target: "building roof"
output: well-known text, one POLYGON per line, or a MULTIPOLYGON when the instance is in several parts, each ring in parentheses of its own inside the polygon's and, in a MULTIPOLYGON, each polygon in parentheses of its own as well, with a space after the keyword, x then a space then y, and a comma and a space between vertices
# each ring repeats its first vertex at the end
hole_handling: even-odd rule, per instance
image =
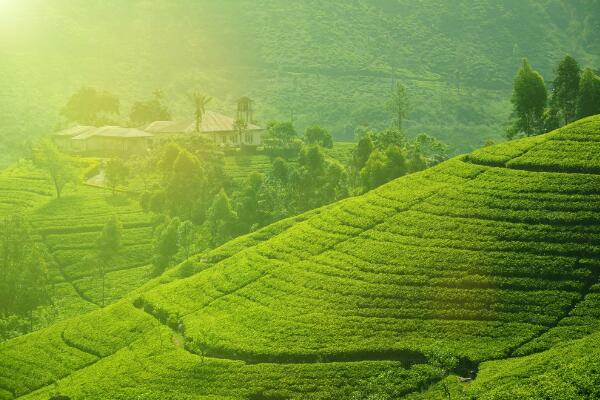
MULTIPOLYGON (((200 132, 205 133, 231 132, 235 131, 235 119, 213 111, 206 111, 203 116, 200 128, 200 132)), ((144 130, 151 133, 192 133, 196 132, 195 119, 187 119, 189 120, 171 121, 155 121, 146 126, 144 130)), ((262 127, 252 124, 248 124, 247 130, 262 130, 262 127)))
POLYGON ((89 126, 78 125, 53 133, 54 136, 67 137, 74 137, 87 132, 93 130, 97 129, 97 127, 89 126))
POLYGON ((97 127, 83 132, 77 135, 72 137, 73 140, 83 140, 87 139, 91 137, 107 137, 130 138, 149 137, 153 137, 153 134, 134 128, 127 128, 116 126, 105 126, 103 127, 97 127))

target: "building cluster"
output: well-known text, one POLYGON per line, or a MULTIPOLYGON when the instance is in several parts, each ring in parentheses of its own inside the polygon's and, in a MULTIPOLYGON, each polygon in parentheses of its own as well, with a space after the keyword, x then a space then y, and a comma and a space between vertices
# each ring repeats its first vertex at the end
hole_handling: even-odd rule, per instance
POLYGON ((237 126, 235 119, 213 111, 206 111, 198 124, 194 119, 175 121, 155 121, 142 128, 132 128, 116 126, 105 126, 99 127, 78 125, 54 133, 52 137, 57 146, 63 151, 82 154, 121 154, 130 155, 146 153, 153 145, 155 141, 166 138, 170 135, 198 135, 214 141, 217 145, 234 148, 244 146, 262 146, 266 129, 248 122, 242 127, 237 126))

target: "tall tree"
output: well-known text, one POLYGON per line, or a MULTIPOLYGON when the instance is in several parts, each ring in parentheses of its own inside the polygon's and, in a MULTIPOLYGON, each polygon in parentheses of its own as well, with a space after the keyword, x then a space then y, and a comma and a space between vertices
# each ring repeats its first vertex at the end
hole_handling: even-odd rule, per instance
POLYGON ((195 131, 200 132, 201 125, 205 111, 206 106, 212 99, 211 97, 198 91, 193 91, 189 96, 194 106, 195 118, 195 131))
POLYGON ((327 163, 325 174, 324 184, 321 190, 323 204, 338 200, 347 197, 349 192, 348 187, 348 174, 343 165, 339 162, 334 160, 327 163))
POLYGON ((171 119, 171 114, 168 108, 162 103, 162 92, 158 91, 154 91, 154 97, 148 100, 135 102, 132 107, 129 117, 131 124, 135 126, 141 126, 148 123, 156 121, 163 121, 171 119))
POLYGON ((195 237, 196 233, 194 225, 191 221, 187 220, 179 224, 178 231, 179 243, 184 252, 185 259, 188 259, 194 246, 195 237))
POLYGON ((522 64, 514 80, 513 91, 511 101, 513 105, 513 114, 515 119, 511 128, 508 133, 510 138, 521 132, 528 136, 540 133, 543 126, 543 117, 544 111, 547 101, 547 90, 542 76, 536 71, 532 69, 527 59, 523 59, 522 64))
POLYGON ((306 144, 317 144, 323 147, 328 148, 333 148, 333 139, 331 133, 327 130, 317 125, 313 125, 305 128, 304 140, 306 144))
POLYGON ((289 147, 293 140, 297 138, 298 135, 294 127, 292 122, 271 121, 267 126, 268 132, 270 136, 276 147, 285 148, 289 147))
POLYGON ((40 306, 50 302, 50 297, 47 288, 47 273, 44 250, 31 231, 26 220, 20 216, 11 216, 0 221, 0 315, 10 315, 27 316, 29 320, 29 331, 33 326, 33 311, 40 306))
POLYGON ((166 222, 156 231, 157 235, 154 246, 155 255, 154 260, 155 274, 161 274, 166 268, 170 266, 172 261, 179 249, 179 228, 180 222, 178 218, 174 218, 166 222))
POLYGON ((388 110, 392 113, 393 117, 393 124, 396 129, 401 130, 403 122, 409 112, 410 106, 408 95, 405 87, 399 82, 397 82, 395 87, 389 100, 387 104, 388 110))
POLYGON ((107 269, 117 256, 122 246, 122 225, 119 219, 115 216, 110 219, 105 225, 101 234, 96 243, 97 247, 97 253, 99 272, 101 283, 101 306, 104 307, 105 303, 105 277, 107 269))
POLYGON ((567 55, 559 64, 556 70, 556 77, 553 82, 553 90, 550 103, 553 109, 557 111, 561 118, 564 124, 571 123, 576 117, 576 110, 581 70, 576 60, 572 57, 567 55))
POLYGON ((168 183, 169 180, 173 171, 173 166, 176 160, 180 153, 183 149, 178 144, 173 142, 169 142, 160 149, 162 153, 158 162, 158 168, 162 174, 164 184, 168 183))
POLYGON ((579 89, 577 103, 577 117, 581 118, 597 114, 600 114, 600 78, 590 68, 586 68, 582 74, 579 89))
POLYGON ((288 182, 290 174, 290 166, 288 162, 284 158, 280 157, 276 157, 271 164, 271 168, 268 175, 269 179, 275 182, 280 185, 286 185, 288 182))
POLYGON ((237 220, 237 216, 225 191, 221 190, 215 197, 209 210, 207 220, 211 235, 211 242, 213 246, 221 244, 233 237, 235 230, 235 225, 237 220))
POLYGON ((392 145, 387 148, 385 153, 387 162, 386 164, 387 172, 387 179, 392 180, 405 175, 408 171, 407 163, 405 154, 402 148, 396 145, 392 145))
POLYGON ((102 125, 111 122, 110 118, 119 114, 120 104, 119 99, 111 93, 104 91, 99 91, 91 87, 83 87, 71 96, 67 103, 61 111, 61 113, 67 120, 87 125, 102 125))
POLYGON ((106 183, 111 190, 113 195, 116 193, 116 190, 119 185, 126 185, 129 174, 129 170, 127 166, 123 160, 119 158, 115 158, 110 160, 106 164, 104 171, 106 183))
POLYGON ((257 224, 259 223, 259 199, 262 187, 264 183, 264 179, 263 175, 257 172, 252 172, 245 180, 235 198, 235 209, 239 218, 238 223, 239 224, 238 231, 243 233, 248 232, 257 224))
POLYGON ((371 134, 375 145, 379 150, 383 150, 387 149, 390 145, 398 146, 402 148, 406 146, 407 142, 406 136, 401 130, 395 129, 386 129, 382 131, 378 132, 372 132, 371 134))
POLYGON ((296 183, 297 187, 294 192, 295 198, 294 204, 298 211, 302 211, 314 208, 326 202, 324 191, 326 184, 326 172, 328 164, 324 154, 320 146, 316 145, 306 146, 302 149, 298 162, 297 176, 296 183))
POLYGON ((167 185, 166 190, 168 204, 173 214, 182 216, 186 219, 191 218, 192 209, 194 204, 200 196, 205 195, 206 185, 206 181, 204 172, 197 157, 186 150, 181 150, 173 164, 173 169, 167 185))
POLYGON ((383 152, 379 150, 373 150, 364 166, 360 171, 361 182, 364 190, 369 190, 377 187, 388 181, 388 162, 387 158, 383 152))
POLYGON ((34 149, 34 163, 40 168, 46 171, 54 186, 57 198, 60 198, 63 190, 66 184, 76 182, 77 177, 74 169, 69 161, 68 157, 62 153, 60 151, 53 142, 48 139, 43 139, 38 143, 34 149))
POLYGON ((357 172, 361 170, 364 166, 369 158, 375 147, 370 135, 364 135, 359 141, 357 145, 354 150, 352 164, 354 168, 357 172))
POLYGON ((414 138, 407 146, 410 153, 418 153, 423 157, 426 163, 426 167, 430 167, 444 161, 449 158, 450 152, 448 145, 429 135, 422 133, 414 138))

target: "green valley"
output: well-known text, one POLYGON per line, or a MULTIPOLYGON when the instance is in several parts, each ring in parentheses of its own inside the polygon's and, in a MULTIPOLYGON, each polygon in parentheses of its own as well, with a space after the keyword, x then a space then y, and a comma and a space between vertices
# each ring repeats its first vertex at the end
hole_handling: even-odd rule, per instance
POLYGON ((301 0, 0 0, 0 400, 516 400, 600 400, 600 0, 301 0))
POLYGON ((359 398, 374 383, 382 381, 395 397, 405 395, 444 398, 441 386, 449 378, 453 398, 542 398, 550 393, 574 393, 573 398, 597 397, 597 350, 599 268, 598 153, 589 151, 586 159, 577 156, 582 148, 593 149, 600 139, 600 118, 594 116, 541 136, 489 147, 447 161, 425 171, 397 179, 362 196, 347 199, 274 224, 190 259, 109 306, 1 344, 0 385, 3 398, 48 398, 53 392, 79 398, 208 398, 359 398), (468 377, 465 383, 455 383, 456 376, 468 377))

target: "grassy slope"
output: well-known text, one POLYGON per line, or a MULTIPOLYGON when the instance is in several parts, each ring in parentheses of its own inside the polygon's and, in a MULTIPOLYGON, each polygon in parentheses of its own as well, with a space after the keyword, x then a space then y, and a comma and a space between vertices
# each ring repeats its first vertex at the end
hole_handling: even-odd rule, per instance
POLYGON ((149 216, 143 213, 135 199, 119 196, 112 196, 109 192, 82 185, 66 188, 61 199, 56 199, 51 185, 44 172, 33 167, 30 163, 23 161, 0 173, 0 217, 17 214, 25 215, 30 221, 35 232, 40 235, 50 254, 49 271, 52 295, 56 306, 56 318, 60 320, 96 309, 101 302, 101 292, 97 266, 94 259, 95 243, 106 221, 114 215, 118 216, 124 225, 123 241, 125 246, 117 261, 106 274, 106 303, 113 302, 151 278, 149 268, 152 234, 149 216))
MULTIPOLYGON (((151 276, 151 264, 153 234, 149 216, 142 211, 135 198, 118 195, 114 197, 107 191, 85 185, 66 189, 62 199, 55 199, 53 189, 44 172, 37 169, 28 162, 22 161, 0 172, 0 218, 17 213, 26 214, 36 232, 40 235, 51 254, 49 273, 58 320, 81 314, 97 308, 101 303, 101 284, 95 259, 95 243, 106 221, 116 214, 124 225, 123 240, 124 246, 116 261, 106 272, 105 303, 112 303, 149 280, 151 276)), ((260 154, 253 155, 227 156, 225 169, 227 174, 241 180, 252 172, 266 172, 270 166, 270 158, 260 154)), ((346 162, 354 144, 337 142, 332 150, 325 150, 329 157, 346 162)), ((142 182, 133 182, 137 189, 142 190, 142 182)))
MULTIPOLYGON (((598 379, 598 280, 600 268, 600 197, 599 152, 587 151, 600 142, 600 117, 587 119, 550 134, 491 147, 446 162, 428 171, 398 179, 365 195, 336 203, 236 240, 157 279, 114 305, 0 345, 0 396, 44 399, 55 388, 76 398, 201 398, 343 398, 385 372, 400 395, 418 391, 444 376, 440 366, 456 372, 479 365, 479 375, 472 384, 451 389, 492 399, 507 398, 502 393, 522 394, 525 390, 534 398, 556 398, 563 388, 582 398, 596 390, 590 383, 598 379)), ((429 393, 433 398, 443 392, 434 383, 429 393)))
POLYGON ((585 65, 598 66, 599 45, 596 25, 597 3, 591 0, 574 3, 566 0, 522 1, 415 1, 308 1, 264 0, 175 2, 157 1, 104 2, 84 3, 61 0, 46 4, 24 1, 13 30, 5 23, 0 31, 0 88, 4 95, 0 101, 0 134, 13 138, 15 145, 22 145, 22 138, 53 129, 60 109, 70 94, 84 84, 114 91, 122 99, 122 114, 126 116, 133 101, 146 98, 157 88, 162 89, 176 116, 190 116, 190 107, 184 94, 193 86, 216 97, 210 107, 232 114, 237 96, 248 95, 255 99, 259 121, 289 117, 292 107, 299 127, 321 122, 339 137, 351 138, 356 124, 387 125, 389 118, 384 106, 393 73, 407 85, 414 107, 405 127, 414 134, 424 131, 441 137, 460 150, 479 146, 486 137, 498 135, 508 115, 510 85, 521 56, 526 56, 550 80, 554 64, 568 51, 585 65), (456 94, 457 71, 461 71, 462 92, 456 94))

